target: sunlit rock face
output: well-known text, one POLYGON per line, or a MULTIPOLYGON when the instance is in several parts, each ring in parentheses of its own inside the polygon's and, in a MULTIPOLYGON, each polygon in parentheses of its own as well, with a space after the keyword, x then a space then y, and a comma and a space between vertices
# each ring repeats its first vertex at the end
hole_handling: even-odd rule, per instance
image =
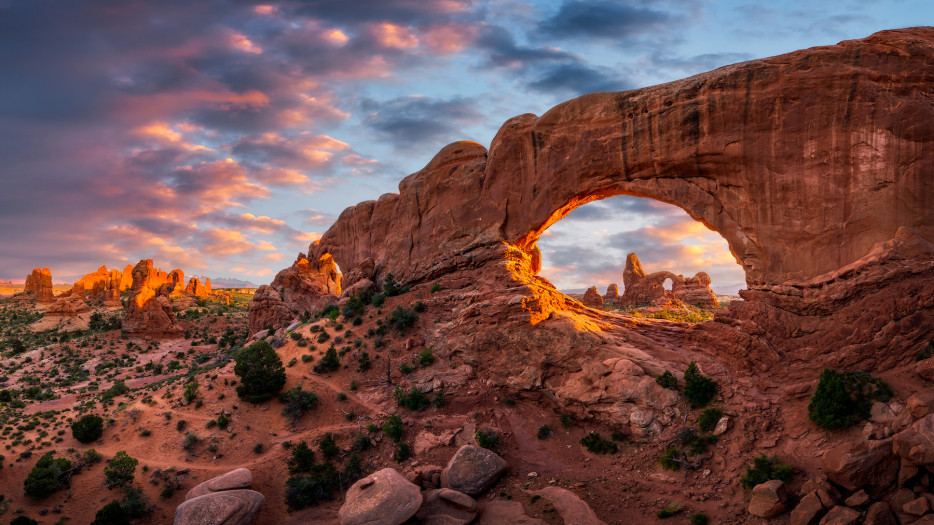
POLYGON ((674 300, 687 304, 708 307, 715 307, 719 306, 716 296, 710 288, 710 277, 704 272, 699 272, 693 277, 684 278, 684 276, 665 271, 646 274, 636 254, 631 252, 627 257, 626 265, 623 272, 624 290, 623 296, 619 298, 619 304, 626 305, 633 305, 645 303, 653 304, 659 301, 663 303, 674 300), (670 291, 664 287, 666 279, 671 281, 670 291))
POLYGON ((250 304, 250 331, 254 333, 269 326, 275 327, 307 312, 314 315, 329 304, 336 303, 341 291, 341 275, 333 258, 328 254, 324 254, 313 261, 306 258, 304 254, 300 254, 292 266, 279 272, 269 286, 258 288, 250 304))
POLYGON ((54 302, 51 273, 48 268, 35 268, 26 278, 24 288, 24 292, 33 293, 38 303, 50 303, 54 302))
MULTIPOLYGON (((169 294, 176 288, 176 281, 169 281, 166 273, 154 268, 152 260, 148 259, 139 262, 132 270, 133 281, 131 287, 131 292, 122 326, 124 331, 128 334, 140 336, 159 337, 171 337, 181 334, 182 329, 173 311, 169 294)), ((179 270, 177 276, 182 277, 179 270)))
MULTIPOLYGON (((433 329, 438 344, 461 349, 473 368, 487 367, 491 383, 522 389, 567 385, 582 360, 625 354, 646 374, 659 373, 659 359, 685 347, 712 355, 711 371, 741 375, 785 369, 791 361, 888 366, 906 360, 927 337, 934 318, 934 143, 934 28, 883 31, 867 38, 729 66, 675 82, 632 91, 589 94, 559 105, 542 115, 520 115, 505 122, 487 149, 473 141, 448 144, 422 170, 401 180, 399 191, 346 209, 330 229, 308 249, 309 262, 331 257, 346 272, 370 263, 378 286, 387 274, 412 285, 440 282, 455 318, 433 329), (541 262, 536 242, 545 229, 584 203, 622 194, 653 198, 681 207, 695 219, 722 234, 745 273, 749 290, 713 321, 686 328, 618 318, 586 308, 556 291, 538 272, 541 262)), ((589 388, 569 388, 623 419, 653 409, 651 396, 628 392, 638 410, 619 406, 590 380, 579 380, 589 388)), ((280 296, 299 289, 283 285, 280 296)))

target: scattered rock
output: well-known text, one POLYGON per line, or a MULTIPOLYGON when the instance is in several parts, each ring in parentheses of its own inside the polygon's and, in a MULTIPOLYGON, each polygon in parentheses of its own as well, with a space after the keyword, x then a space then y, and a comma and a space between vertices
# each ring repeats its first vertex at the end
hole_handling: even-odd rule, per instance
POLYGON ((905 430, 894 435, 892 439, 895 453, 905 461, 917 465, 924 466, 934 464, 934 414, 928 414, 917 421, 905 430))
POLYGON ((922 496, 903 504, 902 509, 905 513, 915 516, 922 516, 928 512, 931 508, 928 499, 922 496))
POLYGON ((715 436, 720 436, 727 432, 730 427, 730 418, 727 416, 722 416, 718 421, 714 429, 713 434, 715 436))
POLYGON ((870 502, 870 497, 865 490, 859 490, 858 492, 854 493, 845 500, 844 504, 849 507, 859 507, 865 505, 870 502))
POLYGON ((264 503, 264 497, 258 492, 250 490, 239 489, 210 493, 187 500, 178 506, 175 513, 174 525, 250 525, 264 503))
POLYGON ((449 489, 442 488, 424 493, 424 500, 414 517, 424 525, 465 525, 470 523, 477 517, 477 505, 475 500, 466 494, 449 489))
MULTIPOLYGON (((922 418, 932 412, 932 408, 934 408, 934 392, 928 391, 923 391, 914 394, 907 399, 907 408, 912 417, 918 419, 922 418)), ((924 360, 929 361, 934 365, 934 359, 924 360)))
POLYGON ((770 518, 781 514, 786 508, 787 495, 784 484, 781 480, 771 480, 754 487, 748 508, 748 512, 753 515, 765 518, 770 518))
POLYGON ((892 451, 892 439, 875 441, 856 441, 843 443, 826 452, 821 460, 821 469, 831 481, 850 491, 855 491, 871 483, 874 489, 881 490, 893 483, 896 478, 899 463, 892 451))
POLYGON ((571 491, 559 487, 549 486, 537 491, 527 491, 531 494, 536 494, 544 497, 551 501, 554 506, 560 514, 566 525, 606 525, 605 522, 599 519, 587 503, 571 491))
POLYGON ((397 471, 391 468, 385 468, 356 482, 348 489, 344 502, 339 511, 340 525, 399 525, 413 516, 422 504, 423 497, 418 487, 408 481, 397 471))
POLYGON ((449 461, 441 476, 442 487, 449 488, 474 496, 481 494, 494 484, 501 475, 506 471, 507 463, 499 456, 493 452, 486 449, 470 445, 463 445, 449 461))
POLYGON ((892 512, 888 503, 880 501, 872 504, 868 509, 864 521, 864 525, 897 525, 896 517, 892 512))
POLYGON ((844 506, 834 506, 819 523, 819 525, 855 525, 859 523, 860 513, 857 511, 844 506))
POLYGON ((252 478, 251 471, 246 468, 239 468, 232 471, 208 480, 197 485, 190 490, 185 497, 185 501, 206 494, 224 491, 250 488, 252 483, 252 478))
POLYGON ((825 509, 820 499, 813 491, 805 496, 791 512, 789 521, 789 525, 816 525, 821 516, 824 514, 825 509))

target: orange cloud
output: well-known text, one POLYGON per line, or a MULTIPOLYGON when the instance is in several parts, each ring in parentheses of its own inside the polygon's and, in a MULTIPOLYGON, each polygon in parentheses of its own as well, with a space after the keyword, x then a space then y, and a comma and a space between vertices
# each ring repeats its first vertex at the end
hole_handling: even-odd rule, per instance
POLYGON ((349 37, 344 33, 338 29, 329 29, 322 32, 322 37, 327 41, 333 44, 338 45, 344 45, 349 41, 349 37))
POLYGON ((258 5, 253 8, 254 13, 264 16, 270 16, 278 11, 278 7, 270 5, 258 5))
POLYGON ((413 34, 409 28, 386 22, 378 24, 371 25, 370 31, 378 43, 383 47, 403 49, 416 47, 418 44, 418 38, 413 34))
POLYGON ((246 53, 257 54, 261 54, 263 50, 257 45, 244 35, 234 31, 230 31, 227 36, 228 45, 235 49, 246 53))
POLYGON ((437 53, 456 53, 476 40, 477 34, 477 28, 473 26, 469 26, 460 24, 446 24, 433 26, 422 33, 425 44, 437 53))

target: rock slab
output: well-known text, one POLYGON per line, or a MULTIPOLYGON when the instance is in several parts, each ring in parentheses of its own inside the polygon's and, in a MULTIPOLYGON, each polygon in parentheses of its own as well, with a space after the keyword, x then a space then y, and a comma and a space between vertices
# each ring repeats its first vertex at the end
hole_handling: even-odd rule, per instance
POLYGON ((386 468, 357 481, 348 490, 344 502, 339 511, 340 525, 399 525, 415 515, 424 500, 419 487, 405 479, 399 472, 391 468, 386 468))
POLYGON ((240 489, 206 494, 185 501, 177 507, 175 515, 174 525, 250 525, 264 503, 264 496, 256 491, 240 489))
POLYGON ((470 445, 463 445, 449 461, 442 473, 441 478, 442 487, 452 489, 473 496, 481 494, 494 484, 497 480, 507 469, 507 463, 499 456, 490 450, 470 445))

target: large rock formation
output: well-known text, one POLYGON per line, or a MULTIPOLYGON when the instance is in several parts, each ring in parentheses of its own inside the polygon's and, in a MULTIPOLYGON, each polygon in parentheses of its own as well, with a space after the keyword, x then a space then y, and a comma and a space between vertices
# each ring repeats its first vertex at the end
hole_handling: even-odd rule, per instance
POLYGON ((153 263, 150 258, 139 262, 132 270, 133 280, 131 288, 131 294, 123 321, 123 329, 127 334, 155 337, 167 337, 179 335, 182 331, 171 305, 169 295, 175 287, 175 283, 167 283, 165 273, 153 268, 153 263))
MULTIPOLYGON (((519 389, 569 386, 583 364, 628 355, 650 374, 661 372, 657 359, 676 364, 690 355, 722 377, 758 374, 763 382, 777 381, 824 366, 845 367, 861 361, 861 369, 882 369, 907 362, 929 337, 934 318, 934 154, 934 27, 885 31, 865 38, 729 66, 671 83, 625 92, 589 94, 559 105, 539 117, 527 113, 506 121, 487 149, 474 142, 447 145, 421 170, 400 181, 399 191, 346 209, 320 240, 309 247, 308 265, 316 270, 331 258, 349 274, 370 260, 377 285, 391 272, 399 281, 416 286, 441 280, 442 292, 432 300, 450 306, 451 318, 436 326, 429 340, 440 353, 451 347, 474 373, 480 367, 489 385, 519 389), (724 237, 746 274, 747 290, 714 320, 688 329, 665 328, 665 323, 629 321, 574 305, 537 274, 541 264, 536 242, 549 226, 586 202, 624 194, 654 198, 677 206, 724 237)), ((575 390, 595 402, 581 405, 580 411, 616 413, 624 422, 635 413, 640 424, 653 419, 620 404, 592 386, 598 378, 577 378, 575 390)), ((276 277, 280 302, 266 301, 264 308, 284 307, 297 314, 306 296, 276 277)), ((258 304, 250 319, 264 317, 258 304)))
POLYGON ((132 279, 131 270, 129 275, 116 269, 108 270, 106 266, 102 266, 95 271, 84 276, 76 282, 72 290, 68 294, 73 295, 83 295, 93 301, 99 301, 108 306, 119 306, 119 292, 130 289, 132 279))
POLYGON ((677 300, 687 304, 709 307, 718 307, 719 303, 713 291, 709 288, 710 278, 705 272, 699 272, 694 277, 686 278, 680 275, 665 271, 646 274, 643 269, 639 260, 635 253, 631 253, 627 256, 626 265, 623 272, 624 292, 619 300, 619 304, 626 305, 633 305, 643 303, 667 302, 677 300), (665 288, 666 281, 671 281, 670 290, 665 288))
POLYGON ((252 334, 270 325, 276 325, 307 312, 316 313, 328 304, 335 303, 341 292, 341 275, 333 258, 326 253, 311 261, 304 254, 300 254, 292 266, 279 272, 268 288, 260 287, 251 299, 249 325, 252 334))
POLYGON ((208 278, 207 281, 208 285, 202 285, 200 281, 197 277, 192 277, 185 288, 185 292, 192 296, 199 297, 206 297, 210 294, 210 290, 209 285, 210 280, 208 278))
POLYGON ((48 268, 35 268, 26 278, 24 292, 30 293, 34 295, 38 303, 52 303, 54 300, 51 273, 48 268))

